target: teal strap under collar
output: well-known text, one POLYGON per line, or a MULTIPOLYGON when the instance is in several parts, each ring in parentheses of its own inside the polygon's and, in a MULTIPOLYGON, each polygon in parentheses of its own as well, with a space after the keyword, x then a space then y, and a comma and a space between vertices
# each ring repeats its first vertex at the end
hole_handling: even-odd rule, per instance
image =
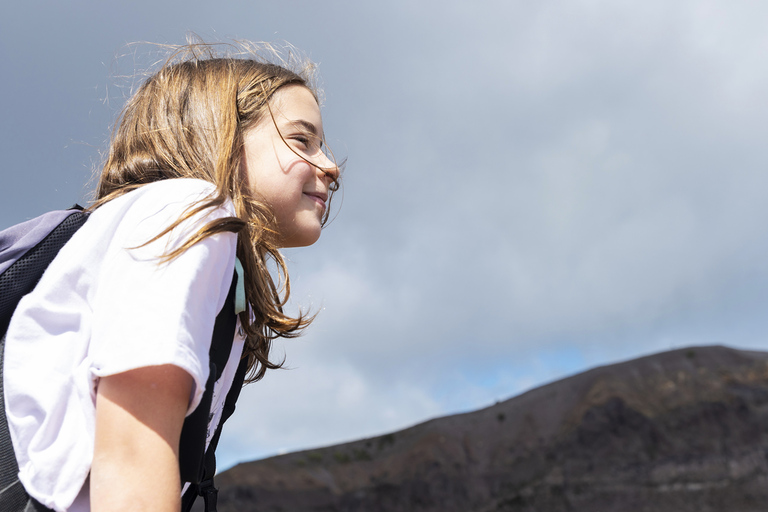
POLYGON ((244 270, 240 260, 236 257, 235 266, 235 270, 238 276, 235 294, 235 315, 246 310, 246 299, 244 283, 244 270))

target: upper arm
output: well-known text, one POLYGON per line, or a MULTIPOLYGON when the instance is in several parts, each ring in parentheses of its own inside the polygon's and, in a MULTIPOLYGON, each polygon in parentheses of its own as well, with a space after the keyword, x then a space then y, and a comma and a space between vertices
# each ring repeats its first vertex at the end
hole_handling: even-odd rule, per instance
POLYGON ((168 364, 140 368, 102 378, 98 386, 96 404, 96 424, 93 462, 91 472, 91 505, 93 510, 166 510, 178 510, 180 487, 178 468, 178 444, 194 380, 187 372, 177 366, 168 364))

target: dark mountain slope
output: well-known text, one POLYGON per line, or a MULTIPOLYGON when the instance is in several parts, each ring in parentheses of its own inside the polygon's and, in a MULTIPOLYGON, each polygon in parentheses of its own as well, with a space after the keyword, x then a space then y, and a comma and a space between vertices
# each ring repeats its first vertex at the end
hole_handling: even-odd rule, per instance
POLYGON ((734 511, 768 511, 768 353, 740 351, 722 347, 701 347, 673 351, 596 369, 540 387, 480 411, 436 419, 393 434, 320 449, 291 454, 239 465, 217 477, 221 490, 219 505, 220 511, 365 512, 424 511, 461 512, 522 511, 627 511, 679 512, 734 511))

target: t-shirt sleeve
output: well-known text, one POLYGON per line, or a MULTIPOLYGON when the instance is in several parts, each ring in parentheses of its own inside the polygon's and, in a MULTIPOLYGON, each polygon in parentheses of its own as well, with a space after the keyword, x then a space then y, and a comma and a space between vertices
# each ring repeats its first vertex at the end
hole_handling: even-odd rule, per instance
POLYGON ((95 292, 91 343, 88 351, 94 377, 104 377, 147 366, 173 364, 185 370, 193 377, 195 384, 190 400, 188 414, 199 404, 208 375, 208 355, 215 318, 223 304, 232 281, 236 249, 236 234, 228 232, 213 235, 195 244, 168 262, 162 262, 160 257, 181 245, 203 226, 214 219, 233 215, 231 203, 212 210, 208 209, 186 220, 169 233, 150 243, 146 243, 183 215, 191 204, 200 199, 200 190, 180 188, 173 197, 156 193, 145 195, 128 210, 119 225, 107 254, 95 292))

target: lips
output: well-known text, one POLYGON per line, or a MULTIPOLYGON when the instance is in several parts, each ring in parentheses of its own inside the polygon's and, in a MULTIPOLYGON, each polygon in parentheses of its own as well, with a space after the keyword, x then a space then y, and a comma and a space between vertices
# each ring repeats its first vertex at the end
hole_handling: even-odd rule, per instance
POLYGON ((324 209, 326 206, 326 202, 328 197, 326 193, 320 192, 305 192, 303 193, 318 202, 324 209))

